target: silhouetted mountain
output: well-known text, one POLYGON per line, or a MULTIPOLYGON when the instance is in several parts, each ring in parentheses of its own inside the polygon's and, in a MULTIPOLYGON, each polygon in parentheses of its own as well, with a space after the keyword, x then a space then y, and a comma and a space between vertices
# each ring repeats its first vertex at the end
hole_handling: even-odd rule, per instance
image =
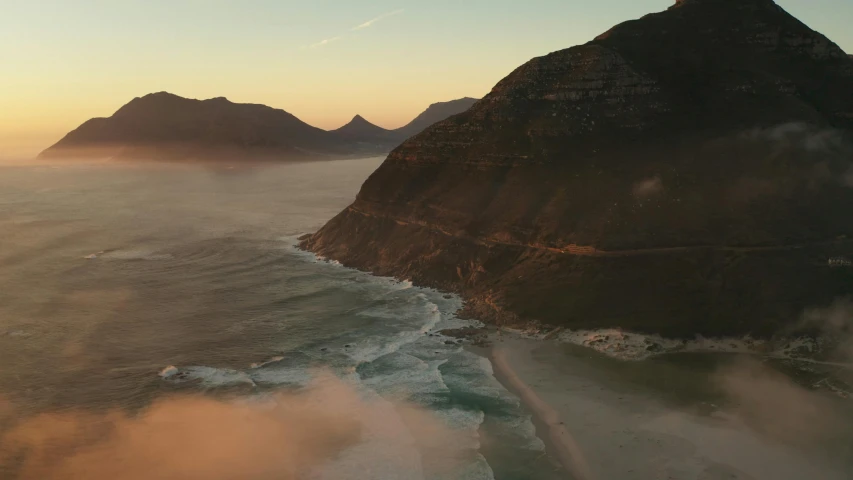
POLYGON ((423 112, 405 126, 394 130, 388 130, 370 123, 358 114, 349 123, 338 129, 331 131, 343 138, 361 143, 387 147, 389 151, 408 138, 418 134, 433 124, 465 111, 473 105, 478 100, 466 97, 466 98, 432 104, 423 112))
POLYGON ((417 283, 459 292, 466 298, 465 314, 501 323, 540 322, 577 328, 620 327, 680 336, 752 333, 766 336, 798 323, 804 308, 823 306, 853 291, 853 273, 841 259, 853 259, 853 147, 853 61, 835 44, 794 18, 771 0, 682 0, 668 10, 618 25, 591 42, 534 59, 514 71, 468 111, 434 125, 397 148, 363 186, 355 202, 302 244, 306 248, 352 267, 411 279, 417 283))
MULTIPOLYGON (((41 154, 41 158, 79 157, 84 158, 151 159, 174 161, 191 160, 274 160, 325 159, 386 153, 405 139, 404 132, 385 130, 357 116, 347 125, 330 132, 309 125, 286 111, 256 104, 237 104, 222 98, 203 100, 188 99, 164 92, 136 98, 107 118, 95 118, 86 122, 41 154)), ((437 118, 444 114, 458 113, 458 107, 441 109, 428 115, 430 109, 419 117, 437 118)), ((407 127, 406 132, 415 131, 414 127, 407 127)))
POLYGON ((395 130, 394 133, 402 140, 407 139, 418 134, 430 126, 436 123, 444 120, 454 115, 464 112, 477 102, 478 99, 467 97, 446 102, 441 102, 430 105, 427 109, 419 115, 408 124, 395 130))
POLYGON ((354 138, 381 138, 390 136, 390 131, 369 122, 358 114, 349 123, 337 129, 330 131, 343 137, 354 138))
POLYGON ((180 160, 225 158, 232 159, 290 159, 334 157, 354 153, 346 141, 326 131, 310 126, 287 112, 261 105, 233 103, 224 98, 202 100, 186 99, 163 91, 134 99, 108 118, 90 119, 40 155, 43 157, 67 157, 151 158, 165 160, 180 160))

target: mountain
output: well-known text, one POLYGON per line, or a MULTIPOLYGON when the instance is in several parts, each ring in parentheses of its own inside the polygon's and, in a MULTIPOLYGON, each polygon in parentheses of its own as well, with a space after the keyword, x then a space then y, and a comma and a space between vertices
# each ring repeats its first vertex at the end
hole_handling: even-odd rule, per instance
POLYGON ((401 138, 392 131, 383 128, 371 123, 358 114, 348 124, 330 132, 347 141, 353 142, 366 148, 373 148, 382 151, 387 152, 391 150, 402 142, 405 138, 401 138))
POLYGON ((350 153, 347 143, 333 134, 309 125, 287 112, 261 105, 233 103, 224 98, 202 100, 186 99, 163 91, 134 99, 107 118, 95 118, 86 122, 41 154, 41 158, 66 157, 154 158, 166 160, 180 160, 222 158, 284 159, 326 157, 350 153))
POLYGON ((355 138, 381 138, 390 136, 390 131, 371 123, 358 114, 349 123, 337 129, 330 131, 342 137, 355 138))
POLYGON ((384 129, 369 122, 359 115, 355 116, 349 123, 338 129, 331 131, 345 138, 361 142, 395 147, 407 139, 420 133, 427 128, 450 117, 467 111, 478 99, 466 97, 450 101, 434 103, 405 126, 392 130, 384 129))
POLYGON ((845 259, 853 259, 853 164, 853 61, 839 47, 768 0, 681 0, 665 11, 620 24, 588 43, 535 58, 515 70, 466 112, 436 124, 399 146, 364 184, 354 203, 301 243, 302 247, 349 266, 459 293, 465 298, 464 315, 500 323, 541 323, 577 328, 617 327, 672 336, 751 334, 762 336, 806 328, 799 323, 805 309, 824 306, 853 291, 853 274, 845 259))
POLYGON ((405 126, 394 130, 395 135, 402 140, 407 139, 418 134, 430 126, 436 123, 444 120, 454 115, 464 112, 477 102, 478 99, 466 97, 460 99, 444 102, 435 103, 431 105, 423 112, 405 126))
POLYGON ((277 160, 322 159, 384 154, 406 139, 409 132, 419 133, 417 127, 434 118, 440 120, 461 111, 465 104, 457 101, 434 105, 403 130, 389 131, 372 124, 359 115, 345 126, 330 132, 309 125, 286 111, 256 104, 238 104, 221 97, 205 100, 187 99, 164 91, 136 98, 107 118, 93 118, 68 134, 57 143, 41 153, 40 158, 74 158, 155 159, 172 161, 201 160, 277 160), (430 113, 436 105, 440 106, 436 112, 430 113))

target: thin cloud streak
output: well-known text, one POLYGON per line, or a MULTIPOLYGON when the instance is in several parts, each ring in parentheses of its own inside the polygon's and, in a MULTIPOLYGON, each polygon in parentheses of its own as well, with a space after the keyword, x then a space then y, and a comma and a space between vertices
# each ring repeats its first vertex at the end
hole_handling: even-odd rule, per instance
MULTIPOLYGON (((357 26, 353 27, 350 31, 356 31, 368 28, 379 21, 404 13, 403 8, 395 11, 389 12, 367 21, 357 26)), ((336 41, 343 39, 345 35, 340 35, 322 40, 316 43, 302 47, 304 49, 311 49, 325 46, 336 41)))
POLYGON ((303 48, 315 48, 327 45, 334 42, 339 40, 342 39, 342 36, 337 36, 335 37, 334 37, 322 40, 319 42, 309 45, 303 48))
POLYGON ((395 11, 384 14, 377 17, 352 28, 351 31, 355 31, 367 28, 371 26, 375 23, 390 17, 401 14, 405 11, 401 9, 395 11))

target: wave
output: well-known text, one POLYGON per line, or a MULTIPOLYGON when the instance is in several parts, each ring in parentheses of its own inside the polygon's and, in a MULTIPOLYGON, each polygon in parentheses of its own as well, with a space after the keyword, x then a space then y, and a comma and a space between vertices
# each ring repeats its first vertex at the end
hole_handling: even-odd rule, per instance
POLYGON ((161 370, 159 374, 164 380, 176 383, 180 383, 192 381, 199 381, 203 387, 218 387, 242 384, 246 384, 255 387, 257 386, 250 376, 244 372, 236 370, 219 368, 204 366, 192 366, 183 368, 179 368, 174 366, 169 366, 161 370))
POLYGON ((249 368, 253 369, 257 369, 273 363, 276 363, 281 361, 285 358, 282 356, 274 356, 267 360, 259 363, 252 363, 249 368))
POLYGON ((308 369, 297 367, 283 367, 281 368, 266 368, 250 372, 249 376, 256 385, 261 385, 277 387, 285 386, 296 387, 303 387, 309 384, 314 377, 308 369))
POLYGON ((454 314, 463 304, 458 296, 413 286, 411 282, 375 276, 347 268, 297 249, 296 236, 281 239, 289 256, 300 259, 290 270, 306 286, 289 287, 288 302, 282 303, 281 308, 292 304, 294 292, 298 298, 314 295, 318 288, 330 295, 329 290, 339 289, 368 303, 340 313, 343 319, 353 318, 360 327, 322 338, 313 337, 293 350, 252 363, 243 370, 199 366, 185 367, 170 366, 160 372, 163 381, 173 383, 196 382, 205 387, 250 385, 258 395, 279 388, 310 388, 317 379, 315 368, 320 367, 353 386, 377 408, 364 419, 367 426, 361 443, 347 450, 337 459, 319 468, 306 478, 451 478, 494 479, 493 471, 481 451, 480 432, 489 416, 489 437, 509 438, 523 449, 545 452, 529 416, 522 409, 519 402, 497 382, 487 359, 465 350, 453 340, 437 333, 440 329, 480 325, 479 322, 459 319, 454 314), (452 441, 437 441, 417 430, 393 407, 396 399, 422 408, 445 429, 453 432, 452 441), (460 461, 450 477, 430 473, 423 468, 450 457, 460 461))

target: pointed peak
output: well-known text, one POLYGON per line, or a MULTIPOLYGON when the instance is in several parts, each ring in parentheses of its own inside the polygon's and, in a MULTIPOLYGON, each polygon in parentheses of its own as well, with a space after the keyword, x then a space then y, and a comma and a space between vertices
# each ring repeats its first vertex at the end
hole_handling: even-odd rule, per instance
POLYGON ((360 115, 357 114, 342 128, 347 127, 351 128, 355 127, 360 128, 380 128, 360 115))

